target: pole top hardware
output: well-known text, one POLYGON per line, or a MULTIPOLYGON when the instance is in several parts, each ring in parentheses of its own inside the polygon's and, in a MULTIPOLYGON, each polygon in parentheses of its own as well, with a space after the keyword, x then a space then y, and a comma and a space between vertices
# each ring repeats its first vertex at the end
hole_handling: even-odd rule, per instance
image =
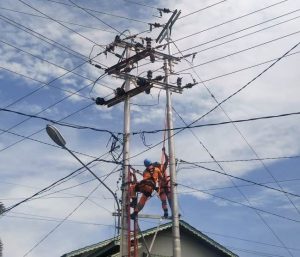
POLYGON ((181 11, 179 11, 176 9, 173 13, 164 27, 160 33, 156 40, 156 43, 161 43, 166 37, 168 33, 167 32, 168 28, 170 31, 171 32, 172 27, 180 15, 181 13, 181 11))

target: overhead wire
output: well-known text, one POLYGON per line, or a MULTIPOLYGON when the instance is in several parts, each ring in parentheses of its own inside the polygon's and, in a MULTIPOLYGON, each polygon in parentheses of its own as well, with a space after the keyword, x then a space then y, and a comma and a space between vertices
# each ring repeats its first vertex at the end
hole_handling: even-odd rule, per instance
POLYGON ((71 0, 67 0, 70 2, 75 6, 80 9, 82 10, 91 16, 95 18, 99 21, 115 31, 120 34, 122 32, 120 31, 106 22, 101 19, 95 15, 93 14, 85 8, 82 7, 78 5, 71 0))
MULTIPOLYGON (((291 11, 269 19, 263 21, 255 24, 235 31, 215 38, 193 46, 186 48, 183 50, 180 51, 182 52, 186 52, 187 51, 219 40, 239 33, 253 28, 269 22, 295 13, 300 11, 300 9, 296 9, 296 10, 291 11)), ((215 47, 223 45, 227 43, 232 42, 245 37, 256 34, 256 33, 270 29, 291 21, 298 19, 300 16, 297 16, 271 25, 252 32, 243 35, 221 43, 213 46, 212 47, 201 50, 198 52, 194 52, 197 53, 202 52, 215 47)), ((177 52, 173 54, 177 54, 181 52, 178 52, 177 52)))
MULTIPOLYGON (((23 74, 19 73, 16 71, 0 66, 0 69, 4 70, 8 72, 22 77, 39 83, 45 85, 46 83, 37 79, 33 78, 23 74)), ((71 90, 66 89, 50 84, 51 85, 46 85, 52 88, 54 88, 60 91, 67 92, 65 93, 73 94, 73 92, 76 96, 89 100, 91 100, 91 98, 81 94, 76 93, 73 91, 69 91, 71 90)), ((20 101, 28 97, 30 95, 24 95, 23 98, 19 98, 18 101, 20 101)), ((31 91, 31 95, 37 91, 31 91)), ((38 91, 39 89, 40 88, 35 89, 38 91)), ((42 85, 41 87, 43 87, 42 85)))
MULTIPOLYGON (((287 199, 297 212, 300 214, 300 211, 295 204, 288 194, 285 193, 281 185, 279 184, 274 176, 269 169, 262 160, 260 162, 265 170, 270 175, 277 185, 282 191, 287 199)), ((257 158, 259 158, 259 157, 257 153, 240 130, 239 129, 236 124, 232 122, 232 120, 227 113, 220 104, 219 107, 232 124, 236 130, 257 158)), ((289 250, 283 241, 275 232, 272 228, 260 214, 259 212, 255 211, 258 216, 259 216, 261 220, 267 227, 274 236, 287 251, 291 257, 292 256, 293 256, 292 252, 289 250)), ((248 204, 252 205, 247 196, 238 188, 234 182, 230 176, 230 180, 243 197, 245 198, 248 203, 248 204)), ((215 97, 213 94, 206 85, 205 83, 202 83, 209 93, 210 95, 216 103, 217 104, 219 104, 219 102, 215 97)), ((198 74, 194 69, 194 65, 187 61, 200 81, 202 81, 202 80, 198 74)), ((220 164, 216 162, 216 163, 221 169, 225 175, 228 174, 220 164)), ((212 159, 216 161, 214 157, 210 154, 206 147, 203 146, 210 155, 212 159)), ((180 51, 175 42, 173 42, 178 51, 183 55, 180 51)), ((203 145, 203 143, 199 140, 200 144, 203 145)), ((290 53, 288 51, 286 54, 290 53)), ((195 133, 194 136, 196 137, 195 133)))
MULTIPOLYGON (((235 129, 253 153, 254 154, 256 158, 260 158, 257 153, 253 147, 246 138, 245 136, 237 126, 232 120, 228 114, 221 105, 219 107, 231 123, 235 129)), ((277 180, 270 170, 262 160, 259 161, 264 169, 267 173, 276 183, 278 187, 282 190, 283 190, 282 186, 277 181, 277 180)), ((300 215, 300 211, 288 194, 284 193, 287 199, 299 215, 300 215)), ((202 83, 211 96, 217 105, 219 102, 208 87, 203 83, 202 83)), ((202 80, 198 74, 194 69, 194 65, 187 61, 191 67, 198 78, 199 78, 201 82, 202 80)), ((217 163, 220 168, 226 173, 225 171, 220 164, 217 163)), ((278 236, 277 236, 273 233, 277 238, 278 239, 283 243, 278 236)), ((180 51, 175 42, 174 44, 179 51, 180 51)), ((268 226, 264 220, 264 222, 269 228, 269 224, 268 226)), ((212 155, 210 156, 214 158, 212 155)), ((292 256, 291 252, 290 255, 292 256)))
MULTIPOLYGON (((81 168, 78 168, 67 175, 53 182, 48 186, 47 186, 42 189, 41 189, 32 195, 17 203, 5 209, 4 213, 3 214, 7 213, 14 209, 20 205, 35 198, 36 197, 48 191, 61 184, 62 183, 64 183, 78 174, 82 173, 84 169, 84 167, 79 167, 81 168)), ((106 154, 100 156, 87 163, 86 166, 88 166, 96 162, 103 162, 102 156, 106 155, 108 153, 104 153, 106 154)), ((109 174, 107 174, 103 176, 107 176, 109 174)), ((104 160, 107 162, 110 162, 106 160, 104 160)), ((112 162, 110 163, 114 163, 116 162, 112 162)))
POLYGON ((207 28, 200 31, 196 32, 193 33, 182 37, 183 38, 174 39, 173 41, 175 42, 180 41, 182 40, 204 32, 221 26, 232 22, 248 16, 255 14, 259 12, 270 8, 281 4, 288 1, 289 0, 284 0, 275 3, 253 11, 240 16, 234 18, 218 24, 207 28))
MULTIPOLYGON (((36 215, 32 215, 32 217, 28 217, 29 215, 29 214, 25 216, 7 215, 4 216, 7 218, 13 218, 29 220, 38 221, 58 222, 60 222, 63 220, 57 218, 46 216, 36 215), (34 217, 37 216, 39 217, 34 217)), ((89 222, 85 221, 79 221, 67 219, 65 222, 68 222, 77 224, 88 225, 101 226, 114 227, 114 225, 98 223, 89 222)))
MULTIPOLYGON (((92 59, 91 58, 63 44, 44 35, 31 28, 30 28, 7 17, 2 15, 0 15, 0 19, 9 24, 37 38, 42 41, 46 42, 52 46, 57 48, 77 58, 79 58, 86 61, 90 61, 92 59)), ((103 66, 106 66, 99 62, 93 59, 93 61, 98 63, 103 66)))
POLYGON ((124 19, 131 21, 137 22, 145 24, 149 24, 147 22, 140 20, 132 18, 119 15, 114 14, 92 9, 86 7, 78 6, 73 3, 73 5, 69 4, 65 2, 61 2, 53 0, 47 0, 45 1, 56 3, 61 5, 65 5, 65 6, 77 8, 87 10, 85 11, 89 11, 105 15, 117 18, 124 19))
MULTIPOLYGON (((233 186, 225 186, 221 187, 217 187, 201 189, 204 191, 214 191, 227 189, 231 189, 236 188, 233 186)), ((278 181, 284 183, 297 181, 298 183, 300 180, 300 178, 296 178, 294 179, 290 179, 280 180, 278 181)), ((240 184, 236 186, 242 188, 248 187, 252 187, 256 185, 252 184, 249 184, 250 183, 246 184, 240 184)), ((183 192, 178 192, 179 196, 181 194, 190 194, 196 192, 194 191, 181 191, 183 192)), ((274 180, 273 182, 269 181, 270 182, 260 182, 260 184, 275 184, 274 180)), ((198 167, 192 167, 189 169, 198 169, 198 167)), ((182 168, 183 170, 186 168, 182 168)))
MULTIPOLYGON (((227 172, 224 172, 223 168, 222 167, 222 171, 220 171, 213 169, 200 165, 180 159, 180 162, 184 162, 183 163, 195 165, 197 167, 223 175, 242 181, 249 183, 253 185, 263 187, 268 189, 271 190, 286 194, 296 197, 300 197, 300 195, 295 193, 289 192, 281 188, 279 189, 272 187, 268 186, 264 184, 240 177, 232 175, 227 172)), ((276 183, 275 181, 274 183, 276 183)))
MULTIPOLYGON (((109 33, 116 34, 115 32, 101 28, 93 27, 76 23, 62 20, 56 19, 59 21, 63 23, 64 23, 81 27, 91 29, 97 30, 109 33)), ((18 13, 30 16, 39 18, 51 20, 49 18, 44 16, 38 15, 31 13, 29 13, 22 11, 15 10, 7 8, 1 7, 0 8, 2 10, 9 11, 11 12, 18 13)))
POLYGON ((213 62, 221 60, 225 58, 229 57, 245 52, 256 48, 262 46, 275 42, 279 40, 284 39, 297 34, 300 33, 300 30, 292 33, 287 34, 283 36, 275 38, 276 39, 269 40, 262 43, 257 44, 250 47, 245 48, 241 50, 233 52, 229 54, 217 58, 211 59, 213 60, 206 61, 202 63, 193 65, 193 67, 183 69, 179 71, 177 71, 177 73, 186 72, 184 71, 190 70, 193 68, 199 67, 213 62))
MULTIPOLYGON (((295 219, 288 217, 275 213, 252 206, 244 203, 229 199, 225 197, 218 195, 213 194, 200 189, 196 188, 192 186, 187 185, 180 183, 178 183, 176 184, 185 188, 191 189, 204 194, 223 200, 227 202, 249 208, 269 215, 283 219, 297 223, 300 223, 300 220, 295 219)), ((285 246, 284 248, 286 249, 285 246)))
POLYGON ((53 18, 41 11, 29 4, 22 0, 16 0, 22 3, 32 9, 48 18, 53 21, 59 24, 65 28, 76 34, 82 38, 83 38, 90 42, 91 43, 95 44, 103 48, 105 48, 104 47, 98 44, 98 43, 91 39, 78 32, 71 28, 65 25, 61 22, 53 18))
MULTIPOLYGON (((156 134, 156 133, 170 131, 176 131, 188 128, 189 129, 215 126, 226 125, 233 123, 240 123, 256 121, 274 119, 286 117, 296 116, 300 115, 300 111, 298 112, 293 112, 274 115, 262 116, 236 120, 219 122, 212 123, 208 123, 196 125, 192 125, 184 124, 187 126, 175 127, 169 130, 168 128, 149 130, 144 130, 134 131, 129 134, 133 135, 156 134)), ((85 126, 77 124, 58 121, 45 117, 26 113, 5 108, 0 107, 0 111, 11 113, 31 118, 33 118, 50 122, 54 124, 71 128, 80 129, 85 129, 98 132, 103 132, 108 133, 112 135, 123 135, 123 133, 119 131, 115 131, 88 126, 85 126)), ((265 158, 253 158, 252 161, 257 160, 261 160, 265 158)), ((173 108, 173 109, 179 117, 178 112, 173 108)), ((278 157, 279 159, 284 157, 278 157)), ((224 162, 226 161, 221 161, 224 162)))
MULTIPOLYGON (((63 70, 73 74, 77 76, 86 80, 94 82, 95 81, 85 76, 75 72, 73 70, 69 70, 59 65, 47 60, 46 59, 33 54, 27 51, 9 43, 2 40, 0 40, 0 42, 13 48, 29 55, 37 59, 52 65, 63 70)), ((103 86, 112 90, 113 90, 112 88, 106 85, 101 85, 103 86)), ((86 63, 88 63, 87 61, 86 63)))
POLYGON ((91 191, 74 209, 53 228, 45 235, 35 244, 34 243, 33 247, 28 250, 23 256, 24 257, 28 256, 33 250, 37 247, 45 240, 57 229, 70 217, 81 207, 94 192, 99 188, 101 184, 99 184, 92 190, 91 191))
POLYGON ((181 16, 176 20, 179 20, 195 14, 210 8, 225 2, 228 0, 221 0, 221 1, 211 4, 195 11, 189 13, 181 16))

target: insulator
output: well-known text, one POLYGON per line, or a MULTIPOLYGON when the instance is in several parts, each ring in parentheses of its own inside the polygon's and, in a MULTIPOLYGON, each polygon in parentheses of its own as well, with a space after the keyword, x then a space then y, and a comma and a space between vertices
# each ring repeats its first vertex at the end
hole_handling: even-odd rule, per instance
POLYGON ((160 75, 159 75, 155 77, 154 80, 159 81, 161 81, 164 77, 160 75))
POLYGON ((116 89, 116 95, 119 96, 123 96, 125 94, 125 90, 124 89, 119 87, 119 88, 116 89))
POLYGON ((145 38, 146 42, 146 49, 149 49, 147 50, 151 49, 151 43, 152 39, 148 37, 145 38))
POLYGON ((150 69, 148 72, 147 70, 147 77, 148 79, 152 79, 153 73, 150 69))
POLYGON ((150 94, 151 90, 151 88, 147 89, 145 91, 146 94, 150 94))
POLYGON ((99 105, 103 105, 107 102, 103 99, 105 98, 97 97, 95 101, 96 104, 99 105))
POLYGON ((178 77, 177 80, 177 86, 181 86, 182 84, 182 77, 178 77))
POLYGON ((146 86, 147 84, 147 80, 143 78, 138 78, 137 81, 136 80, 138 86, 146 86))
POLYGON ((153 64, 155 61, 155 57, 153 53, 150 53, 150 60, 153 64))
POLYGON ((115 43, 120 43, 121 41, 120 36, 118 35, 116 35, 115 39, 115 43))

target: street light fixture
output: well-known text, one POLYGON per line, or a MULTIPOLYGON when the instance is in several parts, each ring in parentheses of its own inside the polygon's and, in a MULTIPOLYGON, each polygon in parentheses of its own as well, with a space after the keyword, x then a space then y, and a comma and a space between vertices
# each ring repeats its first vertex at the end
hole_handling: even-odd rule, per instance
MULTIPOLYGON (((85 164, 68 148, 66 146, 66 142, 65 140, 58 130, 58 129, 53 126, 48 124, 46 127, 46 129, 47 133, 52 140, 58 145, 69 152, 77 161, 81 163, 81 165, 85 168, 102 184, 113 196, 117 206, 117 213, 119 213, 121 209, 120 208, 119 202, 116 195, 100 178, 85 164)), ((118 215, 117 229, 119 234, 120 224, 120 215, 118 215)))

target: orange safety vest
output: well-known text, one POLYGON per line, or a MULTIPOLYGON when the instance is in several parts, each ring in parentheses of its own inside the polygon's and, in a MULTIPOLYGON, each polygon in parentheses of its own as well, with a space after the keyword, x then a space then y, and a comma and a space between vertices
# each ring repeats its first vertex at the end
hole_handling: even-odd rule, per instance
POLYGON ((143 173, 143 180, 147 180, 151 179, 156 185, 157 180, 162 177, 161 169, 158 167, 156 167, 152 165, 146 169, 143 173))

